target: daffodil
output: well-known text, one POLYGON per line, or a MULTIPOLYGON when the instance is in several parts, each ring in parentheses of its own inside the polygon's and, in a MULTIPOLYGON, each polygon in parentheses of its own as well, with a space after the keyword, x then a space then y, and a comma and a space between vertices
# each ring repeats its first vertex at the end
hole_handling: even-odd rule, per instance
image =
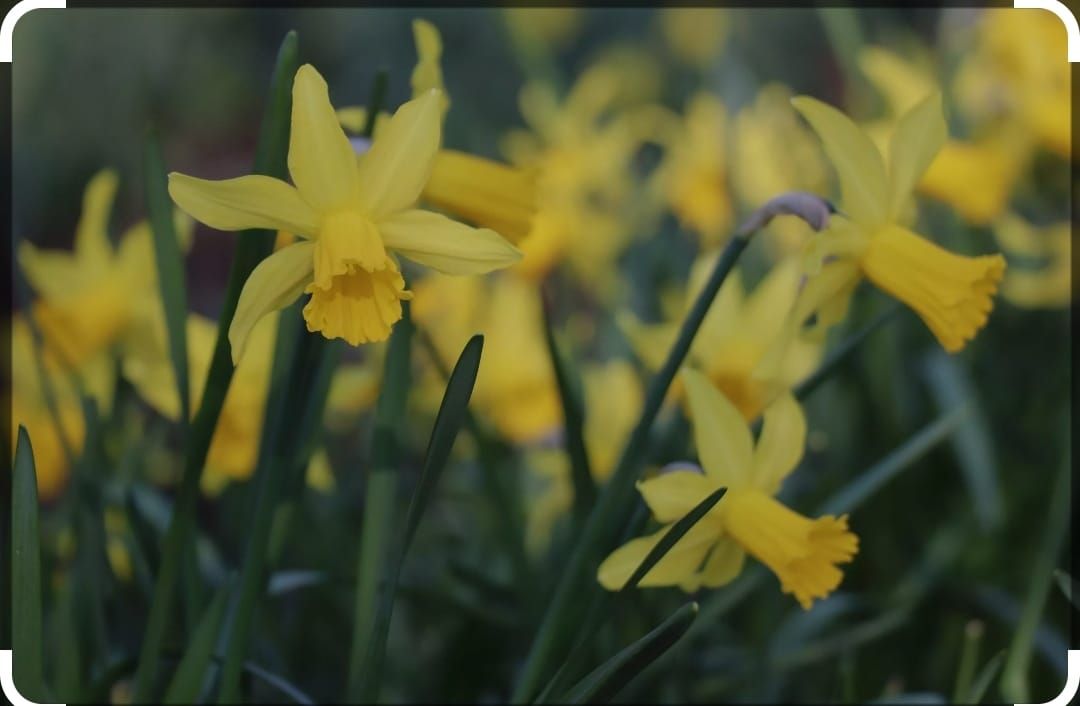
MULTIPOLYGON (((796 338, 787 345, 778 370, 769 370, 767 375, 761 366, 771 348, 783 333, 784 318, 796 299, 801 277, 798 259, 790 258, 771 269, 750 294, 745 291, 740 270, 733 270, 722 286, 699 329, 687 358, 687 365, 704 373, 740 411, 747 420, 755 419, 771 398, 788 389, 811 372, 820 360, 823 346, 817 342, 796 338)), ((643 324, 630 314, 619 316, 620 323, 630 339, 636 353, 649 368, 658 370, 678 333, 680 322, 695 300, 716 260, 717 253, 705 253, 694 263, 681 307, 669 322, 654 324, 643 324)), ((681 390, 676 386, 675 393, 681 395, 681 390)))
MULTIPOLYGON (((518 444, 532 444, 552 437, 562 425, 562 408, 545 343, 539 294, 534 284, 508 273, 488 280, 428 276, 417 283, 411 312, 414 319, 430 336, 443 361, 454 361, 471 335, 481 332, 485 337, 484 352, 470 404, 507 439, 518 444)), ((437 383, 428 387, 432 405, 436 405, 446 383, 436 376, 437 383)))
MULTIPOLYGON (((585 410, 583 433, 590 471, 595 482, 602 485, 610 477, 624 444, 638 418, 643 402, 643 390, 638 374, 628 360, 614 359, 601 363, 590 363, 582 366, 583 401, 585 410)), ((548 448, 535 451, 529 455, 530 466, 538 476, 539 489, 528 501, 527 545, 535 552, 547 545, 553 528, 558 519, 566 514, 573 502, 573 489, 568 462, 564 448, 548 448)))
MULTIPOLYGON (((739 111, 734 120, 731 163, 738 166, 732 170, 731 183, 740 200, 748 209, 757 209, 777 195, 792 191, 822 193, 827 183, 826 165, 815 137, 799 120, 790 103, 791 91, 783 84, 771 83, 761 88, 753 102, 739 111)), ((773 257, 780 259, 796 251, 812 232, 802 219, 794 218, 773 219, 758 238, 763 237, 773 257)))
POLYGON ((502 15, 511 35, 515 42, 530 48, 537 44, 558 48, 570 42, 579 34, 584 23, 585 9, 580 7, 526 7, 507 7, 502 10, 502 15))
POLYGON ((763 430, 755 445, 743 416, 704 376, 690 369, 683 373, 694 417, 694 436, 703 471, 673 470, 638 483, 638 490, 663 529, 649 536, 635 539, 614 551, 598 568, 598 580, 607 590, 619 590, 673 524, 721 486, 728 490, 722 499, 682 537, 642 579, 641 587, 678 586, 688 592, 726 585, 741 573, 747 553, 765 565, 778 577, 782 592, 792 594, 804 610, 836 589, 844 577, 837 565, 850 562, 858 551, 858 537, 848 529, 847 515, 810 519, 788 508, 773 497, 803 455, 807 424, 799 404, 789 395, 782 396, 765 410, 763 430))
MULTIPOLYGON (((921 193, 949 204, 971 223, 984 224, 991 222, 1005 211, 1017 181, 1029 160, 1029 143, 1015 123, 997 121, 980 129, 973 140, 947 139, 916 185, 921 193)), ((883 118, 863 125, 883 153, 887 150, 888 141, 898 119, 934 91, 932 72, 905 60, 892 52, 879 47, 868 47, 859 54, 859 66, 886 99, 887 111, 883 118)))
POLYGON ((704 69, 710 67, 723 51, 729 31, 729 17, 727 11, 719 8, 701 7, 675 7, 659 9, 659 26, 668 48, 674 57, 686 64, 704 69))
POLYGON ((1072 262, 1071 255, 1072 230, 1070 222, 1062 222, 1043 227, 1036 227, 1014 214, 1009 214, 997 223, 994 230, 998 242, 1008 255, 1026 260, 1029 266, 1011 266, 1002 285, 1002 296, 1014 305, 1023 308, 1065 308, 1070 306, 1073 297, 1071 285, 1072 262))
POLYGON ((999 254, 971 258, 951 253, 902 226, 898 221, 910 198, 911 191, 948 137, 939 94, 933 93, 902 116, 893 131, 886 155, 881 152, 867 133, 834 108, 809 97, 796 97, 792 102, 818 134, 838 176, 842 194, 842 215, 832 217, 828 228, 810 243, 810 280, 803 289, 790 318, 799 325, 816 313, 816 327, 823 330, 843 317, 854 286, 862 276, 915 311, 949 353, 959 351, 985 324, 993 305, 992 298, 1005 272, 1005 259, 999 254))
MULTIPOLYGON (((529 233, 536 210, 535 179, 533 174, 502 163, 456 150, 443 148, 437 152, 432 162, 430 175, 421 193, 420 201, 471 223, 494 230, 513 243, 517 243, 529 233)), ((443 82, 441 65, 442 43, 438 30, 432 23, 419 19, 412 22, 418 60, 411 77, 412 95, 415 100, 434 88, 442 94, 441 106, 444 116, 450 106, 443 82)), ((343 128, 358 135, 366 128, 368 113, 364 107, 347 107, 336 111, 343 128)), ((374 133, 377 137, 387 124, 388 116, 380 112, 376 117, 374 133)), ((361 153, 368 147, 362 139, 353 142, 361 153)))
MULTIPOLYGON (((108 234, 108 223, 117 185, 116 172, 104 169, 91 179, 84 194, 82 214, 76 229, 73 251, 42 250, 25 240, 18 245, 18 262, 38 296, 33 306, 34 316, 51 348, 69 365, 77 367, 116 343, 122 350, 140 342, 161 315, 162 306, 158 292, 152 234, 147 222, 140 222, 121 235, 118 247, 113 247, 108 234)), ((177 213, 175 226, 183 249, 188 247, 192 230, 190 220, 177 213)))
POLYGON ((265 315, 286 306, 304 293, 312 295, 302 311, 309 330, 331 339, 342 338, 353 345, 386 339, 402 314, 401 301, 411 298, 394 253, 451 274, 480 274, 514 263, 520 256, 517 250, 494 231, 468 227, 439 214, 413 208, 425 184, 440 141, 440 95, 436 89, 402 105, 358 161, 330 102, 326 82, 311 65, 300 67, 294 81, 288 165, 293 184, 259 174, 213 182, 175 173, 169 175, 169 192, 176 203, 198 220, 220 230, 263 228, 288 231, 305 239, 272 254, 253 270, 241 293, 229 333, 234 363, 240 359, 253 326, 265 315))

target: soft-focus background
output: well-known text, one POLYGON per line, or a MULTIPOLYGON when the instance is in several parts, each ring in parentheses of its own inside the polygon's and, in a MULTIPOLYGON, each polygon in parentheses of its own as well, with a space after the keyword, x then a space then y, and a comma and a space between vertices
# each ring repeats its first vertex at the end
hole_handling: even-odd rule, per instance
MULTIPOLYGON (((451 102, 443 143, 499 160, 513 158, 511 131, 532 128, 565 104, 521 99, 527 84, 563 97, 588 70, 604 67, 607 113, 647 127, 625 155, 595 150, 595 172, 625 156, 629 166, 610 176, 641 197, 589 192, 615 224, 588 221, 528 280, 548 291, 568 349, 582 365, 634 361, 630 381, 611 373, 598 399, 633 400, 646 368, 618 321, 631 314, 647 322, 677 317, 690 264, 771 194, 796 187, 836 196, 832 172, 785 98, 804 93, 838 106, 862 124, 889 124, 905 94, 924 84, 943 89, 952 136, 970 143, 970 159, 919 198, 919 233, 965 255, 1005 251, 1012 273, 1029 273, 999 294, 988 325, 962 354, 947 357, 915 315, 904 309, 870 337, 851 360, 805 402, 811 433, 805 461, 785 495, 808 514, 954 405, 972 404, 974 411, 950 438, 904 468, 850 517, 862 545, 837 594, 806 614, 768 578, 729 610, 715 608, 670 658, 635 682, 622 698, 666 701, 866 701, 899 693, 952 697, 967 634, 977 634, 978 666, 1031 635, 1030 697, 1037 703, 1055 695, 1062 683, 1073 608, 1044 567, 1071 572, 1063 530, 1048 526, 1070 457, 1069 241, 1069 102, 1032 87, 1068 79, 1062 26, 996 22, 975 9, 551 10, 36 10, 20 22, 13 41, 14 228, 18 235, 44 247, 69 248, 86 182, 104 166, 120 173, 114 233, 145 217, 140 185, 142 136, 151 123, 161 136, 168 169, 213 179, 248 174, 275 53, 285 31, 298 30, 302 58, 325 75, 336 107, 364 104, 377 70, 390 72, 389 107, 409 99, 409 75, 416 60, 411 20, 423 16, 443 34, 442 68, 451 102), (648 128, 652 108, 671 110, 682 133, 666 143, 648 128), (694 126, 681 122, 700 93, 715 97, 694 126), (1017 168, 997 170, 993 147, 1007 140, 1017 168), (690 154, 685 183, 662 170, 682 168, 672 154, 690 154)), ((522 605, 512 588, 491 506, 481 494, 465 440, 407 563, 390 643, 386 692, 392 700, 502 700, 534 632, 536 605, 522 605)), ((370 417, 361 401, 325 435, 334 490, 307 490, 258 628, 252 659, 319 701, 338 698, 345 669, 370 417)), ((126 536, 121 486, 140 485, 147 513, 165 513, 179 465, 159 418, 133 402, 128 433, 115 431, 113 445, 151 428, 160 444, 110 479, 118 537, 126 536)), ((240 481, 200 503, 201 552, 209 581, 227 574, 241 557, 249 495, 240 481)), ((108 604, 109 659, 120 662, 137 651, 149 593, 136 558, 118 556, 108 604)), ((211 318, 219 311, 235 239, 198 224, 186 265, 189 307, 211 318)), ((683 598, 677 589, 643 591, 602 630, 594 662, 626 644, 673 611, 683 598)), ((544 495, 558 423, 537 436, 499 429, 515 445, 526 515, 544 495)), ((45 505, 47 608, 69 580, 72 531, 61 501, 45 505)), ((481 374, 530 377, 530 345, 546 371, 542 337, 507 326, 501 361, 491 337, 481 374)), ((754 242, 743 263, 748 286, 810 233, 778 223, 754 242)), ((565 555, 559 532, 534 516, 532 558, 538 596, 553 584, 565 555)), ((885 295, 864 285, 831 346, 879 315, 890 303, 885 295)), ((413 466, 416 474, 433 409, 426 395, 416 396, 413 466)), ((465 320, 486 296, 513 297, 502 290, 492 295, 447 294, 465 320)), ((349 362, 376 375, 377 346, 348 354, 349 362)), ((502 407, 480 401, 481 416, 517 415, 512 400, 502 407)), ((584 140, 563 139, 567 151, 602 142, 587 132, 584 140)), ((689 457, 684 443, 656 464, 689 457)), ((53 650, 66 638, 54 620, 53 650)), ((254 694, 280 695, 257 680, 254 694)))

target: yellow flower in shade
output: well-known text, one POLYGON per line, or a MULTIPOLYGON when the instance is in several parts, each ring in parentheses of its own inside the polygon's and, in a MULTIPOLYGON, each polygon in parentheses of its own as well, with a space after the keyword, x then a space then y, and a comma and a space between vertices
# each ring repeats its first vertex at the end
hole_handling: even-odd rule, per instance
MULTIPOLYGON (((26 241, 19 242, 17 255, 20 266, 38 297, 33 306, 34 316, 49 346, 66 365, 77 367, 116 343, 122 352, 129 345, 137 345, 161 310, 160 297, 158 293, 152 234, 147 223, 141 222, 122 234, 118 247, 113 247, 108 234, 108 223, 117 186, 116 173, 104 169, 91 179, 84 194, 82 214, 76 229, 72 251, 43 250, 26 241)), ((178 212, 175 225, 183 249, 189 246, 192 229, 191 221, 178 212)))
MULTIPOLYGON (((432 162, 430 175, 421 193, 420 200, 453 216, 482 227, 490 228, 515 244, 529 233, 536 210, 535 179, 532 174, 493 160, 450 149, 439 149, 432 162)), ((443 96, 442 111, 444 116, 450 105, 446 96, 440 61, 442 50, 441 38, 436 27, 425 20, 415 20, 412 25, 419 59, 411 79, 414 100, 433 88, 441 91, 443 96)), ((336 112, 344 129, 355 134, 361 134, 367 124, 367 109, 362 107, 347 107, 336 112)), ((376 119, 374 136, 380 135, 390 117, 381 112, 376 119)), ((366 143, 358 141, 357 146, 361 152, 366 150, 366 143)))
POLYGON ((837 565, 850 562, 858 551, 858 537, 848 530, 847 516, 806 518, 773 499, 785 477, 796 467, 803 453, 807 425, 801 408, 790 394, 779 398, 765 412, 763 430, 755 446, 746 422, 735 407, 700 374, 688 369, 682 374, 694 412, 694 436, 703 471, 673 470, 638 483, 638 488, 655 517, 665 527, 650 536, 633 540, 612 553, 598 568, 598 580, 607 590, 619 590, 675 522, 721 486, 728 489, 724 497, 676 543, 642 580, 640 586, 678 586, 688 592, 726 585, 741 573, 747 552, 767 566, 779 579, 782 591, 793 595, 805 610, 836 589, 844 577, 837 565))
MULTIPOLYGON (((732 186, 743 204, 750 210, 759 208, 777 195, 791 191, 822 193, 826 187, 828 179, 824 158, 815 137, 798 118, 790 103, 791 91, 782 84, 772 83, 761 88, 753 103, 739 111, 734 121, 734 137, 731 162, 738 167, 732 170, 732 186)), ((779 218, 772 220, 761 234, 774 257, 781 258, 794 252, 813 232, 800 218, 779 218)))
MULTIPOLYGON (((822 344, 797 337, 787 345, 779 368, 765 376, 761 367, 767 353, 783 332, 784 320, 797 296, 801 275, 798 259, 790 258, 771 269, 750 294, 746 292, 739 269, 733 270, 721 288, 698 331, 687 358, 687 365, 704 373, 739 410, 747 420, 755 419, 771 399, 781 392, 789 389, 813 370, 821 358, 822 344)), ((619 321, 642 361, 651 369, 659 369, 678 333, 682 318, 692 305, 715 263, 717 252, 699 256, 692 269, 682 308, 666 323, 642 324, 631 315, 620 316, 619 321)), ((682 390, 676 386, 673 393, 681 396, 682 390)))
MULTIPOLYGON (((633 366, 625 360, 614 359, 603 363, 590 363, 582 366, 583 401, 585 410, 583 433, 590 471, 597 484, 604 484, 610 476, 626 441, 639 416, 643 401, 643 391, 641 382, 633 366)), ((528 518, 526 541, 533 552, 548 546, 553 526, 571 507, 574 495, 569 464, 565 451, 561 445, 557 448, 538 449, 529 454, 530 468, 535 471, 540 488, 528 502, 528 518)))
POLYGON ((993 305, 992 298, 1005 272, 1005 259, 999 254, 971 258, 951 253, 897 223, 910 198, 912 190, 947 138, 939 93, 931 94, 899 119, 884 155, 867 134, 836 109, 809 97, 796 97, 792 102, 817 133, 838 175, 842 196, 842 216, 833 216, 828 227, 809 244, 811 278, 803 289, 790 317, 798 326, 816 313, 816 327, 823 330, 843 317, 851 294, 861 275, 914 310, 949 353, 959 351, 985 324, 993 305))
POLYGON ((294 233, 305 240, 273 253, 256 267, 242 289, 229 333, 234 363, 240 359, 253 326, 264 316, 291 303, 303 293, 312 294, 303 311, 308 330, 355 345, 388 338, 392 325, 401 318, 401 300, 410 298, 394 252, 425 265, 453 274, 478 274, 509 265, 521 257, 517 250, 494 231, 468 227, 435 213, 413 208, 427 179, 440 138, 439 92, 433 90, 401 106, 359 162, 333 110, 325 81, 311 65, 299 68, 293 85, 293 103, 288 165, 295 186, 266 176, 255 175, 220 181, 207 181, 176 173, 170 174, 169 192, 178 205, 197 219, 219 230, 266 228, 294 233))
POLYGON ((983 12, 976 29, 975 46, 964 52, 965 58, 956 75, 954 89, 960 108, 974 123, 998 119, 1017 122, 1036 143, 1066 159, 1071 159, 1071 74, 1067 56, 1067 36, 1062 22, 1051 13, 1012 9, 996 9, 983 12))
POLYGON ((556 48, 566 45, 578 35, 584 23, 585 9, 578 7, 509 7, 502 10, 503 16, 512 37, 516 43, 530 47, 540 44, 556 48))
MULTIPOLYGON (((443 360, 454 361, 471 335, 481 333, 485 336, 483 356, 470 404, 506 438, 516 444, 534 443, 551 437, 562 426, 562 407, 544 339, 541 305, 536 286, 509 273, 489 280, 429 276, 418 282, 411 311, 413 318, 431 337, 443 360)), ((433 384, 426 386, 432 407, 437 405, 445 387, 444 379, 433 374, 433 384)))
POLYGON ((705 7, 703 8, 666 8, 659 10, 659 25, 666 43, 673 56, 686 64, 707 69, 719 56, 723 50, 729 31, 729 19, 725 10, 705 7))
MULTIPOLYGON (((1021 129, 1014 124, 991 124, 972 141, 947 139, 916 185, 919 192, 950 205, 968 221, 975 224, 987 224, 1002 214, 1007 207, 1016 183, 1027 163, 1030 150, 1021 129)), ((931 72, 906 61, 890 51, 877 47, 869 47, 859 55, 859 66, 886 99, 887 109, 885 118, 863 125, 884 154, 897 120, 935 90, 931 72)))
MULTIPOLYGON (((250 477, 256 465, 270 380, 278 315, 272 314, 260 319, 249 334, 249 353, 241 359, 234 372, 208 452, 202 483, 203 491, 215 495, 229 482, 244 481, 250 477)), ((180 417, 180 404, 167 342, 167 333, 161 325, 154 346, 146 346, 124 360, 124 375, 148 404, 168 419, 175 421, 180 417)), ((189 313, 186 324, 190 388, 193 414, 198 407, 209 371, 217 334, 217 323, 200 315, 189 313)))
POLYGON ((1068 308, 1072 301, 1071 278, 1071 226, 1067 221, 1044 227, 1037 228, 1014 214, 1010 214, 996 222, 994 232, 999 244, 1008 255, 1018 257, 1032 263, 1030 267, 1016 266, 1010 267, 1002 285, 1002 295, 1013 305, 1024 308, 1068 308))

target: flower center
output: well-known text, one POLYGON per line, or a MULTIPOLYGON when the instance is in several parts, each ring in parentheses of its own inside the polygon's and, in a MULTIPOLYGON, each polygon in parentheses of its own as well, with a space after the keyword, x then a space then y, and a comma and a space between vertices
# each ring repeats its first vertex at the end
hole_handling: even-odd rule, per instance
POLYGON ((314 261, 314 279, 316 288, 326 290, 331 288, 333 279, 338 276, 348 274, 357 269, 374 272, 386 269, 388 260, 387 254, 378 230, 372 221, 356 211, 347 210, 332 213, 323 219, 315 242, 314 261))
POLYGON ((412 293, 405 290, 405 283, 395 262, 389 257, 385 257, 381 267, 375 270, 352 268, 346 273, 333 276, 328 287, 321 287, 317 281, 307 287, 305 291, 313 295, 302 311, 309 331, 320 331, 327 338, 343 338, 351 345, 384 340, 389 337, 392 325, 402 318, 401 300, 412 299, 412 293))

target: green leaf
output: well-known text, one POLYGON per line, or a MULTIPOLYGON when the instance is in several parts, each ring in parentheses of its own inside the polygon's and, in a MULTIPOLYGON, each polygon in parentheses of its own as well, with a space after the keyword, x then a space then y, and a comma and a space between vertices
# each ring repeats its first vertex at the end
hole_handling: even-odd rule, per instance
MULTIPOLYGON (((199 408, 192 420, 186 442, 184 471, 176 504, 164 542, 161 564, 141 649, 133 696, 133 702, 148 702, 157 679, 157 663, 170 618, 173 614, 176 586, 194 527, 194 513, 202 473, 212 437, 234 371, 227 335, 242 287, 253 269, 273 250, 273 234, 267 231, 244 231, 239 235, 219 322, 216 343, 199 408)), ((284 179, 287 175, 287 156, 291 115, 291 92, 293 79, 299 66, 296 32, 288 32, 280 47, 271 84, 270 95, 259 138, 253 172, 284 179)))
POLYGON ((612 657, 568 691, 561 701, 565 703, 607 703, 642 671, 682 637, 692 624, 698 612, 698 603, 690 603, 685 605, 656 628, 612 657))
POLYGON ((676 522, 672 527, 650 551, 620 591, 625 592, 635 588, 648 573, 689 530, 715 506, 725 494, 727 489, 722 487, 712 493, 700 502, 690 511, 676 522))
POLYGON ((1059 588, 1066 598, 1072 603, 1075 608, 1080 609, 1080 591, 1077 590, 1077 582, 1066 572, 1060 569, 1054 571, 1054 577, 1058 584, 1059 588))
POLYGON ((543 307, 545 340, 548 350, 563 410, 565 443, 569 460, 574 492, 573 514, 579 528, 583 524, 596 501, 597 490, 592 475, 584 438, 584 424, 585 412, 581 377, 561 349, 554 332, 548 305, 546 301, 543 307))
POLYGON ((172 679, 165 693, 163 703, 174 704, 195 703, 200 699, 208 676, 207 672, 212 660, 220 628, 228 603, 229 590, 227 586, 219 589, 203 614, 172 679))
POLYGON ((1000 671, 1005 659, 1006 651, 1002 650, 989 660, 972 683, 966 697, 962 702, 968 704, 980 704, 989 687, 1000 671))
POLYGON ((143 165, 144 189, 149 222, 153 236, 155 258, 162 305, 164 309, 170 354, 181 412, 180 425, 185 432, 190 420, 190 390, 186 333, 187 301, 184 277, 184 258, 176 232, 172 204, 168 191, 168 177, 158 139, 151 131, 145 139, 143 165))
POLYGON ((36 470, 31 443, 25 428, 20 425, 15 453, 12 483, 12 641, 13 679, 20 693, 30 701, 43 702, 48 699, 44 679, 44 669, 41 566, 36 470))

